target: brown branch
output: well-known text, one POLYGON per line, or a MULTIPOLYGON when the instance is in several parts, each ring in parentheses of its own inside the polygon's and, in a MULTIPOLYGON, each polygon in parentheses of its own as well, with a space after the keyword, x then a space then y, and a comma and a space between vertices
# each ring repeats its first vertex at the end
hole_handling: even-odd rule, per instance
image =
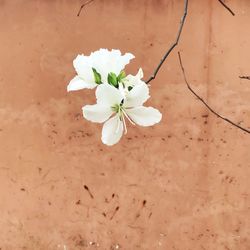
POLYGON ((219 118, 243 131, 250 134, 250 130, 246 129, 235 123, 227 118, 222 116, 216 112, 213 108, 209 107, 211 106, 205 102, 191 87, 187 80, 184 67, 182 61, 180 52, 178 52, 179 61, 182 72, 184 79, 185 82, 188 88, 192 93, 195 96, 207 107, 210 112, 211 112, 219 118))
POLYGON ((87 5, 94 1, 95 0, 90 0, 86 2, 81 5, 77 15, 79 17, 83 8, 87 5))
POLYGON ((218 0, 223 6, 225 8, 234 16, 235 16, 235 14, 232 10, 232 9, 227 6, 223 1, 224 0, 218 0))
POLYGON ((243 79, 250 80, 250 76, 239 76, 240 79, 243 79))
POLYGON ((165 61, 174 48, 178 45, 179 41, 182 31, 185 21, 187 13, 188 7, 188 0, 185 0, 184 7, 184 12, 180 22, 180 25, 178 31, 177 36, 175 41, 164 55, 160 61, 160 62, 156 68, 154 72, 146 82, 147 84, 153 80, 154 80, 158 72, 165 61))

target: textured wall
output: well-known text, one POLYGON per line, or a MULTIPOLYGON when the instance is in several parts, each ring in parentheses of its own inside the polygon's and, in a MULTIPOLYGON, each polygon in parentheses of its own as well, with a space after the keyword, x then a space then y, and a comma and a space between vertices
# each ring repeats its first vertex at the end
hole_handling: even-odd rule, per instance
MULTIPOLYGON (((250 250, 250 201, 249 194, 250 156, 249 151, 250 137, 214 116, 187 90, 179 68, 176 50, 171 55, 151 87, 151 98, 149 102, 163 113, 163 121, 153 128, 129 127, 129 133, 114 147, 105 147, 100 140, 101 126, 82 119, 81 106, 94 103, 94 92, 88 90, 66 94, 66 86, 75 73, 72 66, 72 60, 79 53, 88 53, 101 47, 118 48, 125 52, 129 51, 137 56, 127 70, 135 73, 141 65, 146 76, 150 75, 164 52, 174 39, 183 8, 183 0, 96 0, 84 8, 80 17, 76 17, 81 1, 0 0, 0 121, 0 250, 44 250, 117 249, 132 250, 136 249, 193 250, 250 250), (87 185, 94 198, 92 198, 83 186, 87 185)), ((192 0, 180 45, 188 79, 194 88, 219 112, 246 127, 250 127, 250 81, 238 79, 239 74, 249 74, 250 4, 248 0, 226 1, 237 14, 234 18, 215 0, 192 0)))

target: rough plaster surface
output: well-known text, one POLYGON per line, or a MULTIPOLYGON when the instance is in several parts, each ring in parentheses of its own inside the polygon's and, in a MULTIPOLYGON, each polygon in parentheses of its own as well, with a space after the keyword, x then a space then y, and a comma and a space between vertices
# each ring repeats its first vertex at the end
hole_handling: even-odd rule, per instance
MULTIPOLYGON (((74 74, 72 61, 78 53, 89 53, 101 47, 116 48, 134 53, 137 57, 126 70, 135 73, 140 66, 144 69, 146 77, 150 75, 164 52, 174 39, 183 7, 183 1, 177 0, 96 0, 84 8, 80 17, 76 17, 81 1, 0 0, 0 87, 0 141, 0 250, 44 250, 117 249, 132 250, 136 249, 193 250, 250 250, 250 214, 249 181, 250 169, 250 136, 211 115, 201 103, 194 98, 185 86, 178 63, 176 49, 170 57, 151 86, 151 98, 148 104, 157 107, 163 114, 163 121, 153 128, 129 127, 129 131, 119 144, 113 147, 105 147, 100 140, 101 126, 82 119, 81 106, 94 103, 94 92, 88 90, 66 94, 66 86, 74 74)), ((250 127, 250 82, 238 79, 239 74, 249 74, 250 4, 249 0, 227 1, 237 14, 234 18, 215 0, 192 0, 190 4, 189 12, 180 45, 188 79, 194 88, 219 112, 246 127, 250 127)))

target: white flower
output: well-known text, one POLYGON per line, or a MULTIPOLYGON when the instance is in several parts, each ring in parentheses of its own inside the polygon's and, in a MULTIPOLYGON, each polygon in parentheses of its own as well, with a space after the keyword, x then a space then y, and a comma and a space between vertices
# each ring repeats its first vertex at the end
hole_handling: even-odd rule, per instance
POLYGON ((110 85, 106 84, 99 85, 96 91, 97 104, 93 105, 87 105, 83 107, 83 116, 88 120, 94 122, 101 123, 105 122, 102 131, 102 142, 110 146, 115 144, 119 141, 122 136, 123 132, 127 132, 125 119, 127 119, 133 124, 137 124, 143 126, 151 126, 161 121, 162 115, 158 110, 151 107, 144 107, 143 104, 148 100, 149 96, 149 87, 144 83, 135 85, 132 90, 127 93, 125 100, 123 95, 120 90, 110 85), (113 114, 114 116, 110 118, 113 114))
POLYGON ((107 83, 107 77, 110 72, 114 72, 117 76, 134 57, 131 53, 127 53, 122 56, 120 50, 115 50, 113 49, 110 51, 106 49, 101 49, 91 53, 90 56, 78 55, 73 62, 74 67, 78 75, 72 79, 67 87, 67 90, 70 91, 78 90, 86 88, 93 89, 98 85, 93 70, 96 70, 97 74, 99 74, 101 78, 101 83, 107 83))

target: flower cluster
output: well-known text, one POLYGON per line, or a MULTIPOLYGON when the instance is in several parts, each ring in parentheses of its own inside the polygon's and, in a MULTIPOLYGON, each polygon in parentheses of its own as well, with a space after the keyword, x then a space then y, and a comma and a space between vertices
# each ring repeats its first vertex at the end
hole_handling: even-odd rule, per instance
POLYGON ((90 56, 78 55, 73 62, 73 64, 77 74, 70 82, 67 88, 68 91, 73 91, 86 88, 93 89, 96 87, 96 104, 92 105, 87 105, 82 108, 84 118, 90 121, 98 123, 104 123, 102 131, 102 142, 105 144, 110 146, 116 144, 121 138, 123 133, 127 133, 126 119, 133 125, 137 124, 141 126, 151 126, 161 121, 162 115, 158 110, 151 107, 144 107, 143 105, 149 98, 149 89, 147 84, 142 80, 143 76, 143 72, 141 68, 136 75, 126 75, 124 69, 127 64, 135 57, 131 54, 127 53, 123 56, 119 50, 113 50, 101 49, 90 54, 90 56))

